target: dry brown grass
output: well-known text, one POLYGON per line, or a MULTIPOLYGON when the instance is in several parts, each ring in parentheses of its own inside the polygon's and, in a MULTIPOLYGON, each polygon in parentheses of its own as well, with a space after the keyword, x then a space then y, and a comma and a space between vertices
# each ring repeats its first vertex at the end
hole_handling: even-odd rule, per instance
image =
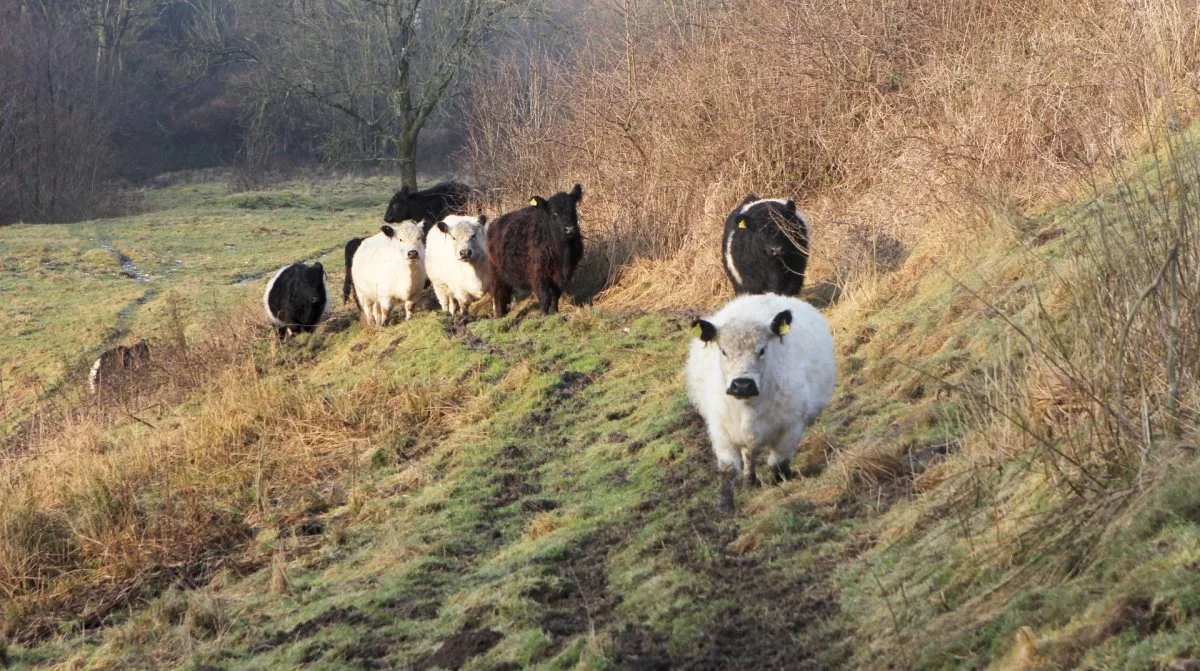
MULTIPOLYGON (((20 641, 52 633, 66 614, 80 615, 84 625, 94 625, 127 601, 156 593, 177 577, 200 583, 226 566, 238 571, 268 562, 245 542, 263 530, 275 528, 284 536, 308 517, 315 503, 328 508, 346 503, 346 490, 335 483, 360 468, 360 455, 369 444, 388 443, 403 432, 417 449, 451 430, 451 417, 460 402, 471 402, 455 384, 411 385, 378 371, 337 394, 325 396, 285 370, 314 356, 303 348, 277 348, 251 306, 240 307, 216 329, 188 334, 170 333, 156 340, 154 370, 137 390, 118 399, 86 403, 54 417, 42 417, 35 429, 23 432, 21 455, 7 462, 0 483, 0 631, 20 641)), ((196 610, 192 628, 199 637, 220 634, 219 607, 196 610)), ((309 346, 320 348, 319 336, 309 346)))
POLYGON ((1168 3, 1109 0, 945 3, 927 0, 892 3, 746 0, 725 8, 628 3, 630 13, 612 15, 609 29, 589 25, 590 40, 567 60, 540 53, 501 59, 475 83, 477 105, 470 109, 475 168, 488 182, 504 188, 509 204, 580 181, 587 191, 582 222, 590 246, 577 291, 589 296, 604 287, 607 301, 649 308, 707 305, 729 292, 717 255, 720 227, 727 212, 746 192, 795 198, 814 218, 812 277, 831 277, 844 286, 865 273, 895 267, 915 243, 940 249, 942 259, 959 255, 963 244, 996 232, 993 221, 1023 226, 1022 209, 1064 197, 1090 167, 1129 155, 1145 141, 1145 120, 1161 124, 1168 108, 1192 110, 1200 40, 1194 7, 1168 3))

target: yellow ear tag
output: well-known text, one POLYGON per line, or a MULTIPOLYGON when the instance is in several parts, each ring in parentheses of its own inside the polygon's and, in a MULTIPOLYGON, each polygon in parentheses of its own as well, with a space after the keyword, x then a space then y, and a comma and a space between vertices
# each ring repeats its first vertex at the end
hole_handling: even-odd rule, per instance
POLYGON ((702 330, 701 326, 697 324, 691 328, 691 332, 694 338, 701 338, 702 334, 702 330))
POLYGON ((780 325, 779 330, 779 335, 781 336, 785 335, 790 332, 790 324, 785 323, 780 325))
POLYGON ((529 204, 533 206, 537 206, 538 204, 538 202, 536 198, 532 199, 531 199, 529 204))
POLYGON ((746 221, 745 219, 739 219, 738 222, 738 228, 742 229, 746 229, 747 228, 746 221))

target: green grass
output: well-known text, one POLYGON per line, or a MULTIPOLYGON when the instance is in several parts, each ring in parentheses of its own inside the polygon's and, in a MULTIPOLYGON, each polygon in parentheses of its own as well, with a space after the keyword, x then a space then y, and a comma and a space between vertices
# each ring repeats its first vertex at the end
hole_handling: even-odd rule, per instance
MULTIPOLYGON (((997 412, 1020 413, 1029 355, 1012 324, 1042 337, 1047 320, 1068 328, 1080 318, 1052 309, 1060 281, 1084 273, 1074 234, 1091 223, 1091 198, 1034 216, 998 218, 980 249, 949 267, 924 262, 920 248, 887 287, 860 291, 827 310, 835 329, 841 379, 832 406, 801 447, 810 478, 739 494, 736 516, 716 514, 716 476, 700 420, 688 407, 680 371, 688 340, 685 315, 631 313, 609 305, 463 322, 427 311, 387 329, 365 329, 344 308, 319 332, 278 346, 262 323, 216 372, 135 418, 106 416, 6 467, 10 529, 24 519, 45 548, 62 535, 63 573, 0 609, 11 667, 243 669, 312 668, 618 669, 627 668, 1033 668, 1005 664, 1023 627, 1034 633, 1044 668, 1146 669, 1200 654, 1198 469, 1185 450, 1156 463, 1145 491, 1081 502, 1050 486, 1040 456, 997 412), (119 542, 91 553, 88 539, 112 529, 158 550, 113 561, 119 542), (1105 524, 1031 535, 1039 520, 1071 520, 1073 506, 1105 524)), ((0 229, 4 290, 14 316, 3 326, 6 432, 42 400, 81 397, 81 371, 99 348, 124 337, 167 337, 180 328, 192 339, 244 337, 229 315, 253 309, 268 273, 287 261, 321 259, 338 285, 342 241, 373 229, 389 186, 381 180, 293 184, 260 194, 228 194, 221 185, 183 186, 147 193, 142 214, 117 220, 0 229), (130 280, 102 244, 127 256, 151 281, 130 280)), ((1113 491, 1131 483, 1128 472, 1113 472, 1113 491)))
POLYGON ((144 214, 63 225, 19 225, 0 228, 0 292, 6 299, 6 319, 0 323, 0 407, 4 413, 3 429, 25 417, 35 400, 54 388, 71 372, 77 372, 103 347, 157 332, 162 327, 172 295, 189 310, 180 316, 191 327, 212 318, 226 307, 261 293, 263 279, 280 266, 293 261, 321 261, 332 273, 341 267, 341 246, 346 239, 375 229, 390 195, 391 180, 355 180, 284 184, 276 191, 231 195, 221 183, 175 186, 147 192, 141 204, 144 214), (119 255, 124 255, 149 281, 134 280, 123 272, 119 255))
MULTIPOLYGON (((635 654, 680 662, 735 654, 742 637, 762 627, 775 647, 746 650, 747 659, 778 653, 793 641, 822 640, 838 634, 835 605, 814 597, 826 588, 812 568, 836 548, 824 543, 842 532, 806 520, 817 508, 799 500, 768 520, 778 527, 752 551, 740 553, 727 547, 739 534, 739 522, 715 512, 715 480, 697 419, 688 411, 677 377, 686 338, 676 319, 659 315, 629 319, 590 310, 556 318, 473 322, 464 329, 449 329, 444 317, 429 313, 384 332, 363 331, 356 325, 308 344, 316 355, 298 380, 286 361, 272 366, 267 379, 289 377, 299 397, 330 397, 373 380, 399 380, 402 387, 441 391, 451 422, 432 432, 396 426, 394 434, 373 435, 350 471, 313 493, 315 513, 300 519, 268 512, 256 528, 253 555, 261 562, 284 555, 290 589, 284 596, 270 592, 270 567, 197 591, 169 591, 129 618, 113 613, 111 627, 70 637, 63 645, 11 652, 21 663, 80 654, 96 667, 153 668, 165 661, 247 668, 290 668, 304 659, 325 669, 376 661, 400 668, 418 668, 461 632, 501 632, 493 646, 470 660, 469 669, 507 663, 545 668, 618 668, 635 654), (220 624, 210 632, 183 618, 195 599, 218 602, 220 624), (422 487, 410 484, 413 469, 422 471, 422 487), (713 622, 729 630, 713 641, 713 622), (782 616, 790 625, 784 632, 773 621, 782 616)), ((846 652, 819 646, 811 654, 837 658, 846 652)))

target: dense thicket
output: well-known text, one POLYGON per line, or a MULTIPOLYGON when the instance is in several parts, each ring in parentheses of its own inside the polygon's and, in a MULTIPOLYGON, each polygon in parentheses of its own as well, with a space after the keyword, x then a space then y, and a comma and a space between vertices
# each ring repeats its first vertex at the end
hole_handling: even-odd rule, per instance
POLYGON ((1018 213, 1027 205, 1060 197, 1093 167, 1142 151, 1148 132, 1195 108, 1200 47, 1200 14, 1193 3, 1053 0, 845 2, 841 0, 746 0, 729 3, 682 0, 665 4, 624 0, 588 15, 588 38, 571 44, 569 58, 534 48, 501 52, 473 82, 468 114, 475 170, 517 198, 582 182, 590 189, 582 229, 595 242, 584 279, 594 289, 622 284, 646 307, 694 305, 724 295, 725 281, 715 252, 724 215, 748 192, 793 198, 813 214, 815 275, 835 274, 843 285, 859 273, 893 265, 916 242, 933 242, 946 248, 977 239, 981 211, 1018 213), (631 273, 655 277, 653 282, 633 281, 631 273))

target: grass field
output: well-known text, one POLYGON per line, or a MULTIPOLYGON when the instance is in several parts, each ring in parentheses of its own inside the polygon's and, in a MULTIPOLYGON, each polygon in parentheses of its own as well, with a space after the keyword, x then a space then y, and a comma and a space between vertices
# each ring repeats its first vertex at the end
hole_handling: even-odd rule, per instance
POLYGON ((169 296, 188 308, 183 316, 190 328, 210 318, 222 308, 262 292, 262 279, 283 264, 295 261, 321 261, 332 271, 340 268, 344 240, 375 228, 391 191, 389 179, 289 183, 270 193, 230 194, 223 183, 184 185, 144 192, 143 215, 62 225, 21 225, 6 227, 2 233, 0 290, 7 302, 7 317, 0 326, 0 339, 5 345, 0 355, 0 408, 5 411, 5 425, 23 417, 29 406, 107 346, 159 331, 169 296))
MULTIPOLYGON (((279 346, 255 307, 268 273, 289 260, 322 260, 340 288, 341 242, 375 227, 389 192, 384 180, 329 180, 234 196, 217 183, 147 192, 141 214, 120 220, 0 229, 9 320, 2 326, 4 428, 13 445, 0 463, 0 659, 15 668, 127 669, 410 668, 416 669, 897 668, 1160 668, 1200 653, 1199 499, 1189 428, 1175 441, 1160 441, 1136 474, 1108 463, 1111 489, 1070 496, 1061 482, 1092 473, 1093 464, 1058 470, 1042 430, 1015 427, 1039 397, 1025 387, 1051 356, 1021 339, 1083 323, 1069 289, 1095 269, 1084 250, 1090 229, 1141 202, 1116 191, 1041 211, 992 217, 976 249, 947 265, 919 246, 895 273, 868 278, 825 309, 835 329, 841 379, 833 404, 802 445, 805 479, 739 494, 736 516, 715 511, 716 476, 700 419, 688 408, 680 374, 693 310, 645 313, 602 301, 546 319, 519 308, 510 318, 455 320, 427 311, 385 330, 363 328, 344 307, 317 333, 279 346), (102 346, 137 336, 168 343, 154 387, 112 409, 83 402, 83 370, 102 346), (149 280, 121 274, 122 256, 149 280), (45 429, 22 433, 41 412, 45 429)), ((1190 188, 1169 179, 1141 196, 1190 203, 1190 188)))

